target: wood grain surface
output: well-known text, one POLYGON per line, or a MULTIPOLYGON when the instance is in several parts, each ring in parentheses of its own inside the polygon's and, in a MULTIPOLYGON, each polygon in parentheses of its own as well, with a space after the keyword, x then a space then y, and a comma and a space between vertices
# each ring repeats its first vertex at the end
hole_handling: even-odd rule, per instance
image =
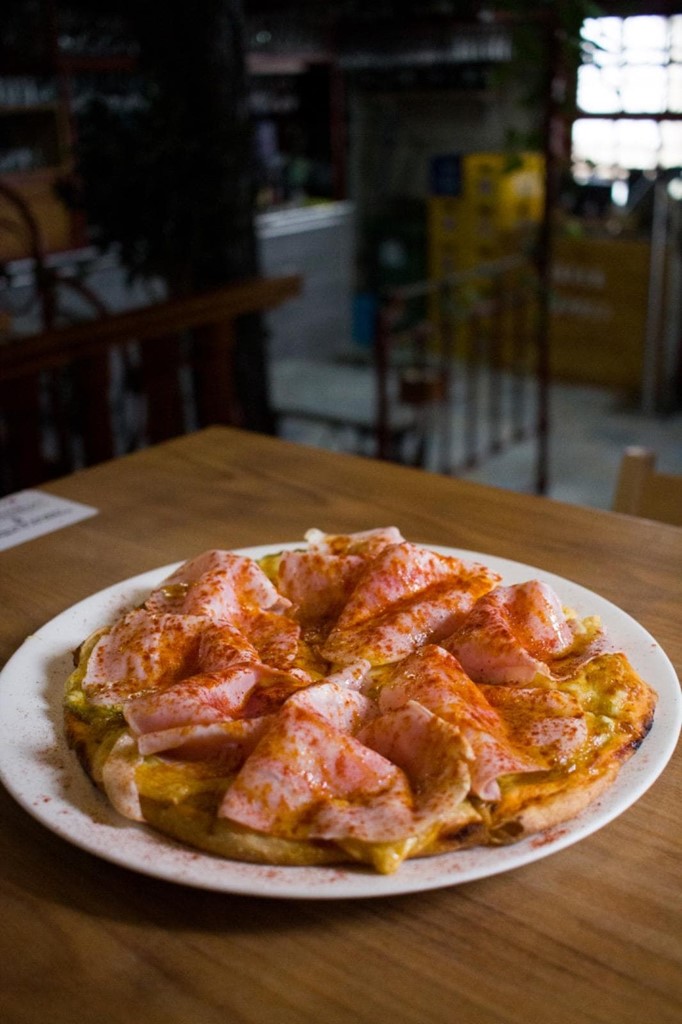
MULTIPOLYGON (((186 1024, 299 1024, 303 1022, 463 1022, 467 1024, 567 1024, 580 1022, 677 1024, 682 1017, 682 764, 677 753, 656 783, 631 809, 599 832, 566 850, 512 872, 451 888, 376 900, 292 901, 217 894, 152 879, 93 857, 60 839, 28 816, 0 786, 0 1019, 7 1024, 186 1024)), ((0 553, 0 662, 4 662, 30 633, 75 602, 112 583, 211 548, 296 540, 312 525, 332 533, 395 524, 409 540, 463 547, 540 566, 589 587, 626 610, 658 639, 679 672, 682 668, 682 529, 312 449, 226 428, 213 428, 53 482, 44 490, 98 507, 97 516, 0 553)))

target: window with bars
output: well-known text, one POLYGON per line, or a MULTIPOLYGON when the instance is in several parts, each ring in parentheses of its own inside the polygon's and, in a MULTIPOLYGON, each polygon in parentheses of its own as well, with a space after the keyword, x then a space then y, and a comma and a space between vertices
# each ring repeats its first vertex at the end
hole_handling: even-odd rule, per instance
POLYGON ((578 72, 577 95, 578 115, 574 123, 572 137, 573 171, 577 181, 619 181, 631 170, 643 171, 666 170, 682 167, 682 15, 665 16, 641 15, 629 17, 606 17, 586 19, 582 31, 582 62, 578 72))

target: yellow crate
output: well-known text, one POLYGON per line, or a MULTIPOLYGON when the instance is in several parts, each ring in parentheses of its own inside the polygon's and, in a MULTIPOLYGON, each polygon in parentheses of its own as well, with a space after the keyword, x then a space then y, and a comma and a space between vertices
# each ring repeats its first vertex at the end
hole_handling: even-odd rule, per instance
POLYGON ((453 246, 467 252, 478 243, 493 246, 498 246, 502 230, 498 222, 497 210, 489 204, 480 204, 475 207, 467 207, 463 205, 458 209, 450 208, 444 211, 438 207, 430 209, 428 221, 428 246, 437 251, 442 248, 451 249, 453 246))
POLYGON ((462 193, 459 197, 435 196, 428 200, 428 218, 429 272, 433 276, 439 276, 499 257, 510 251, 510 238, 519 237, 531 226, 541 221, 544 208, 544 159, 541 154, 529 153, 522 155, 518 166, 509 171, 508 157, 500 153, 465 154, 462 158, 462 193))
POLYGON ((510 252, 509 235, 498 232, 487 237, 485 233, 449 240, 431 240, 428 249, 428 265, 429 273, 432 278, 437 278, 487 262, 498 259, 510 252))
POLYGON ((505 165, 505 158, 503 154, 495 153, 473 153, 462 156, 462 197, 468 202, 475 202, 481 199, 496 201, 505 165))
POLYGON ((500 188, 499 201, 499 225, 504 229, 510 229, 523 224, 538 223, 542 218, 544 210, 544 159, 538 154, 527 154, 520 167, 504 175, 500 188))
POLYGON ((428 264, 429 274, 432 279, 439 279, 461 270, 465 266, 463 259, 467 249, 457 242, 443 243, 430 245, 428 251, 428 264))
POLYGON ((463 232, 470 231, 469 222, 471 212, 460 198, 444 197, 432 197, 428 200, 427 209, 427 227, 429 239, 440 241, 447 241, 459 238, 463 232))
POLYGON ((647 294, 651 244, 642 240, 575 238, 564 237, 556 240, 554 248, 550 348, 551 372, 558 379, 639 390, 642 379, 646 330, 647 294))
POLYGON ((464 206, 476 206, 484 203, 494 205, 497 226, 504 230, 523 222, 536 222, 542 217, 544 200, 544 157, 538 153, 520 153, 518 165, 510 169, 508 156, 500 153, 466 154, 462 159, 462 192, 461 197, 464 206))

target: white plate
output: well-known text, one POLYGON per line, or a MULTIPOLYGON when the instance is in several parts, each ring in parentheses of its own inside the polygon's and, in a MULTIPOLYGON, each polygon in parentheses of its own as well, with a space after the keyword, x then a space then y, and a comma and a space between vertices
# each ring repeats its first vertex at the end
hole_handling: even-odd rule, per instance
MULTIPOLYGON (((599 614, 613 639, 626 650, 635 669, 658 691, 659 699, 653 727, 639 750, 626 764, 614 784, 603 797, 573 821, 512 846, 474 849, 405 862, 396 874, 384 877, 362 867, 275 867, 244 864, 198 853, 119 816, 91 785, 63 739, 61 705, 64 683, 72 668, 71 652, 89 633, 139 601, 176 567, 168 565, 107 588, 63 612, 25 641, 0 674, 0 778, 18 803, 50 830, 75 845, 112 862, 158 878, 209 890, 283 898, 358 898, 407 893, 455 885, 520 867, 563 849, 598 830, 626 810, 651 786, 670 758, 679 736, 682 713, 679 685, 673 666, 653 637, 621 609, 579 585, 529 566, 469 551, 433 546, 434 550, 485 563, 511 584, 535 577, 546 581, 581 616, 599 614)), ((255 557, 298 544, 292 543, 245 549, 239 552, 255 557)))

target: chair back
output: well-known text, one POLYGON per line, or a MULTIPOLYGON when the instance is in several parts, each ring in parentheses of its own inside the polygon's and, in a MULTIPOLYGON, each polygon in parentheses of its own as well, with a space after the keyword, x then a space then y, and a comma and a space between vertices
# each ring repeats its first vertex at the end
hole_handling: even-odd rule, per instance
POLYGON ((642 447, 630 447, 625 450, 622 458, 612 505, 614 511, 620 512, 682 526, 682 475, 663 473, 656 471, 656 454, 650 449, 642 447))
POLYGON ((238 384, 235 357, 236 325, 240 318, 275 307, 300 292, 301 282, 298 276, 254 278, 214 290, 25 337, 16 337, 0 345, 0 494, 31 487, 74 470, 215 422, 244 426, 246 404, 257 399, 238 384))

